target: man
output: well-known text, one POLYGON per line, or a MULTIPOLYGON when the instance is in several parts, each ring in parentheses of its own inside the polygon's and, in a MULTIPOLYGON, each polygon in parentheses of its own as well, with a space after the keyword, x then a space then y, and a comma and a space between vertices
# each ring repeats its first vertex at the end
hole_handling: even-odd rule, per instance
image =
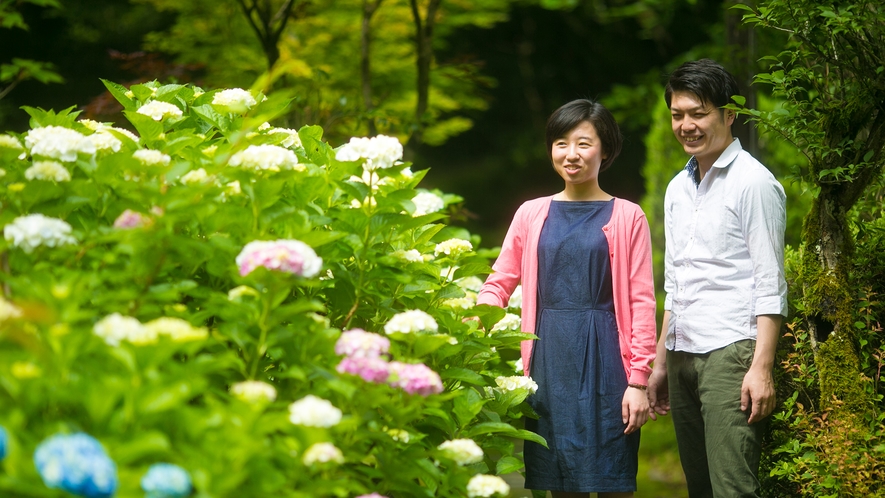
POLYGON ((787 310, 783 257, 785 220, 785 193, 771 173, 745 150, 731 132, 735 112, 722 109, 739 91, 734 77, 719 64, 708 59, 684 63, 670 77, 665 92, 675 137, 691 157, 684 169, 670 183, 665 194, 665 310, 654 369, 649 380, 650 417, 672 412, 679 451, 691 498, 761 497, 758 478, 763 422, 774 408, 775 395, 772 372, 779 329, 787 310))

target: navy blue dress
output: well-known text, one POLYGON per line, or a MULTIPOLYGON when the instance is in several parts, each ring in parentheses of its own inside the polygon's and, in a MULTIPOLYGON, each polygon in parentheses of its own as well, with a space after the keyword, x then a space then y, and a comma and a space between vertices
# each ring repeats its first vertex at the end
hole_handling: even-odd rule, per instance
POLYGON ((612 217, 614 200, 577 202, 553 201, 539 239, 538 307, 537 340, 533 347, 530 375, 540 387, 528 400, 540 419, 526 419, 526 428, 543 436, 550 449, 529 441, 525 442, 526 489, 577 492, 628 492, 636 490, 637 457, 640 437, 639 431, 625 436, 620 406, 628 383, 621 358, 614 310, 609 247, 602 228, 612 217))

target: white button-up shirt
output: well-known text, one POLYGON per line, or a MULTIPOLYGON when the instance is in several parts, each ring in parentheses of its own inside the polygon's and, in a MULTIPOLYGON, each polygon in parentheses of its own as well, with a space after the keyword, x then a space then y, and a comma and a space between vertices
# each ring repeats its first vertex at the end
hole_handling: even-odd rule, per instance
POLYGON ((698 353, 707 353, 740 340, 756 338, 756 316, 766 314, 787 315, 787 289, 784 271, 785 194, 782 187, 768 170, 741 147, 737 138, 724 151, 699 183, 695 183, 696 159, 692 157, 685 169, 669 183, 665 197, 665 226, 666 244, 665 267, 665 309, 671 311, 665 346, 670 350, 698 353))

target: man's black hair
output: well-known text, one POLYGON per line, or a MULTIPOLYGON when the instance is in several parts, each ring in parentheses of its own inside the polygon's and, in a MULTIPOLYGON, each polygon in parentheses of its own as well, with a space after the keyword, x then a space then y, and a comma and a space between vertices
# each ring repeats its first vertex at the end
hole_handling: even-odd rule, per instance
POLYGON ((696 61, 690 61, 683 64, 671 74, 665 89, 665 100, 669 109, 671 103, 672 95, 676 92, 688 92, 694 95, 704 104, 710 103, 716 107, 720 108, 732 102, 731 97, 740 93, 737 83, 733 75, 718 63, 710 59, 701 59, 696 61))

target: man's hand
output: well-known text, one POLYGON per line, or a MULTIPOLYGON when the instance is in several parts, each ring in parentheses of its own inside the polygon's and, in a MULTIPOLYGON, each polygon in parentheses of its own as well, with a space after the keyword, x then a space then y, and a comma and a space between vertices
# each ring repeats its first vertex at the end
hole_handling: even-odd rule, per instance
POLYGON ((670 409, 669 391, 666 367, 655 367, 649 377, 648 384, 649 415, 652 420, 657 420, 657 415, 663 416, 668 414, 670 409))
POLYGON ((742 384, 741 393, 741 410, 744 411, 750 410, 750 415, 748 421, 749 425, 763 419, 773 411, 776 399, 773 379, 771 370, 766 368, 753 368, 752 366, 745 376, 742 384))
POLYGON ((649 412, 649 405, 645 390, 629 387, 625 391, 622 402, 622 418, 623 422, 626 426, 624 433, 629 434, 639 429, 648 420, 649 412))

